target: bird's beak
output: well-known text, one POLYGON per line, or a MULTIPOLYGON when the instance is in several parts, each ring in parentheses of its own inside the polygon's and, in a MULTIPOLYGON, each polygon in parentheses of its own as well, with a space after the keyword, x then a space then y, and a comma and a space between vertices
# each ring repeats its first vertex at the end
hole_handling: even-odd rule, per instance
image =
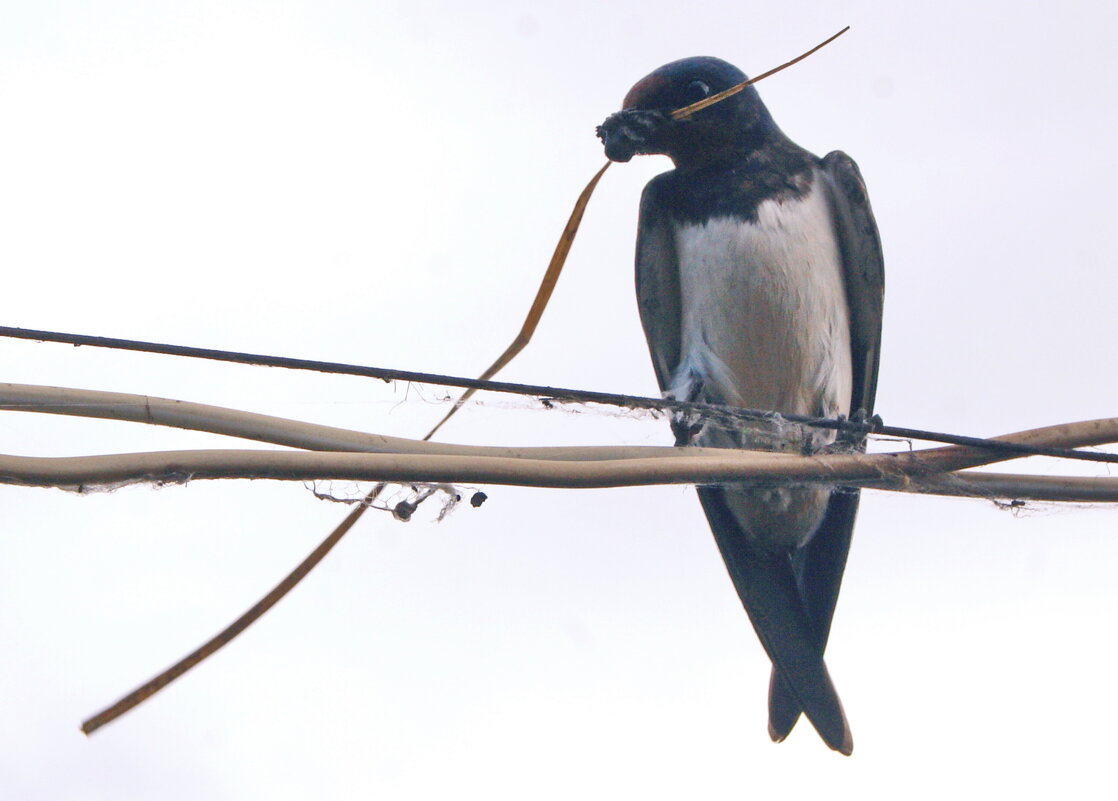
POLYGON ((609 116, 597 129, 597 135, 602 140, 607 158, 616 162, 627 162, 635 155, 661 152, 658 148, 658 132, 670 120, 662 112, 636 109, 625 109, 609 116))

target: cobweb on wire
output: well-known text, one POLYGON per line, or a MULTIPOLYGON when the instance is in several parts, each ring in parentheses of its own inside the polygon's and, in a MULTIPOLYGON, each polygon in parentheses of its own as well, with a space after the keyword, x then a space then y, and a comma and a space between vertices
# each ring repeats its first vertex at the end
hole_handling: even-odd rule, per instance
POLYGON ((473 508, 480 507, 488 496, 478 488, 445 483, 412 483, 406 484, 386 483, 380 493, 370 500, 368 490, 356 482, 314 481, 303 484, 319 500, 350 505, 363 504, 366 508, 391 514, 398 521, 409 522, 423 504, 430 500, 435 509, 433 522, 441 523, 465 501, 473 508))
MULTIPOLYGON (((698 434, 700 444, 810 455, 918 449, 917 440, 882 434, 852 436, 792 420, 774 412, 755 419, 745 419, 731 411, 680 412, 524 394, 520 395, 479 392, 464 402, 453 427, 439 437, 454 439, 465 427, 475 437, 485 431, 487 445, 495 442, 540 444, 540 439, 566 444, 579 441, 589 444, 672 444, 674 430, 692 427, 698 434)), ((433 503, 435 521, 445 520, 463 500, 477 497, 475 488, 432 484, 395 485, 370 507, 393 515, 398 520, 410 520, 425 503, 427 512, 415 518, 429 519, 433 503)), ((401 417, 424 416, 458 401, 441 386, 412 382, 395 382, 390 398, 373 401, 395 423, 401 417)), ((958 473, 945 479, 952 485, 968 489, 972 498, 1019 517, 1081 511, 1113 504, 1084 502, 1026 501, 985 491, 958 473)), ((319 498, 350 504, 362 503, 366 497, 357 483, 318 482, 313 490, 319 498)), ((786 480, 773 479, 772 486, 790 486, 786 480)), ((836 484, 836 491, 857 491, 836 484)), ((1106 466, 1096 464, 1086 470, 1097 470, 1106 466)), ((377 428, 377 423, 369 420, 369 428, 377 428)))

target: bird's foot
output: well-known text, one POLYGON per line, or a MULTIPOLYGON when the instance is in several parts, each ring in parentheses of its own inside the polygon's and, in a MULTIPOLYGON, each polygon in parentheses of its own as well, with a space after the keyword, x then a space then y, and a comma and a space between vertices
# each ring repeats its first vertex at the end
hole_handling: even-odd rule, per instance
MULTIPOLYGON (((672 413, 670 425, 675 438, 676 447, 691 445, 704 429, 706 422, 700 412, 681 410, 672 413)), ((664 400, 693 403, 699 400, 702 394, 704 383, 699 376, 690 371, 675 377, 670 388, 661 393, 664 400)))
POLYGON ((864 408, 860 408, 849 416, 839 415, 838 419, 842 424, 835 444, 841 449, 860 450, 864 449, 866 437, 885 424, 880 415, 875 414, 871 416, 864 408))

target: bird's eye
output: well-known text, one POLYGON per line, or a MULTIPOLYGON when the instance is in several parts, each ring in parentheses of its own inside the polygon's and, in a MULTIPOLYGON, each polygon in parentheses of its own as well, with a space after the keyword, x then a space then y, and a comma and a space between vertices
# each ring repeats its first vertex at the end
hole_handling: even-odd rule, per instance
POLYGON ((710 93, 710 87, 704 82, 700 80, 695 80, 689 83, 685 91, 686 99, 688 103, 694 103, 707 97, 710 93))

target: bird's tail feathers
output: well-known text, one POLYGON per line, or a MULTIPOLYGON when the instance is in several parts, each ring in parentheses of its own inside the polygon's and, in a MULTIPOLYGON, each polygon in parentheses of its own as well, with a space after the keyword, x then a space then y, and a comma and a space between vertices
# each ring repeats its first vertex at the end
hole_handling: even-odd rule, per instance
MULTIPOLYGON (((828 747, 848 755, 852 752, 852 736, 839 698, 827 671, 815 634, 796 584, 791 562, 786 554, 768 552, 750 543, 727 508, 721 487, 699 488, 699 495, 732 580, 760 640, 786 686, 791 704, 787 705, 788 712, 801 707, 828 747)), ((782 739, 790 729, 789 724, 786 730, 777 729, 773 739, 782 739)))
MULTIPOLYGON (((801 597, 804 601, 820 653, 825 651, 849 549, 854 521, 857 513, 859 498, 857 492, 837 492, 832 495, 824 520, 811 540, 794 555, 792 561, 801 597)), ((779 670, 774 666, 770 680, 769 697, 769 733, 774 742, 784 741, 798 720, 801 710, 786 681, 781 678, 779 670)))

